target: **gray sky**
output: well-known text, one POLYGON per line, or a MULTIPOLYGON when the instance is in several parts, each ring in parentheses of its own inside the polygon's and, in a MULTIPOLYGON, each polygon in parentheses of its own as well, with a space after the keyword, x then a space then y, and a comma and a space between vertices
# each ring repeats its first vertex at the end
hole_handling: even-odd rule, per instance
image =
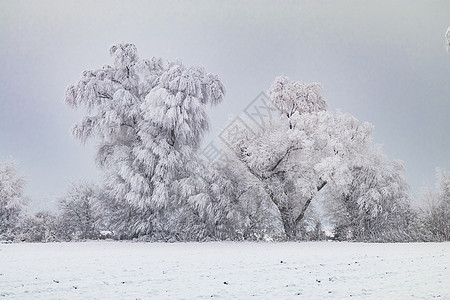
POLYGON ((266 91, 276 76, 285 75, 293 80, 322 83, 330 110, 340 109, 375 125, 374 141, 380 143, 390 159, 402 159, 407 167, 406 176, 414 194, 425 184, 434 184, 435 167, 450 168, 450 54, 445 51, 444 34, 450 24, 450 1, 247 1, 199 1, 195 2, 169 1, 0 1, 0 160, 13 159, 20 163, 19 170, 29 178, 26 192, 33 200, 33 207, 51 207, 55 197, 64 193, 70 182, 82 179, 95 180, 98 176, 94 161, 94 145, 83 147, 68 133, 71 127, 83 115, 65 106, 62 100, 66 86, 77 81, 83 70, 97 68, 110 63, 109 47, 118 42, 131 42, 137 46, 141 58, 160 57, 170 60, 180 59, 187 65, 203 65, 208 72, 218 74, 226 86, 227 94, 224 103, 210 112, 212 129, 208 139, 218 135, 231 115, 237 115, 262 91, 266 91))

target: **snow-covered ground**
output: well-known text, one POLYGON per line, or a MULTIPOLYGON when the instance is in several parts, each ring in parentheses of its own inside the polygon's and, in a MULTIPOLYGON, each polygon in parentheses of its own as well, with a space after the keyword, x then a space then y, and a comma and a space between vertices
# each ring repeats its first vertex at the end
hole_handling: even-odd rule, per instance
POLYGON ((325 299, 362 299, 430 299, 435 298, 450 299, 450 243, 376 244, 325 242, 311 243, 236 243, 228 242, 206 243, 177 243, 171 244, 151 243, 105 242, 30 244, 0 244, 0 298, 11 299, 208 299, 214 298, 229 299, 325 299))

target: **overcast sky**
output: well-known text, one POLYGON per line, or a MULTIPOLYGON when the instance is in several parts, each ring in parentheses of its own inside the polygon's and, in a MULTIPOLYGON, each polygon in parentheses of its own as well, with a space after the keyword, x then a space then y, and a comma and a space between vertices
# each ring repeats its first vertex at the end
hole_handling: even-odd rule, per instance
POLYGON ((73 111, 62 102, 65 88, 79 78, 83 70, 100 68, 103 64, 110 64, 109 47, 118 42, 135 43, 142 58, 161 57, 167 60, 181 59, 185 65, 202 65, 209 72, 219 75, 228 90, 224 102, 210 112, 212 127, 209 141, 218 135, 231 115, 237 116, 261 91, 266 91, 276 76, 285 75, 293 80, 321 83, 330 110, 339 109, 375 126, 374 141, 380 143, 390 159, 400 159, 405 162, 407 179, 414 194, 425 184, 434 184, 436 167, 450 168, 450 54, 445 50, 444 35, 450 23, 450 1, 246 1, 86 1, 0 1, 0 160, 15 159, 19 164, 19 171, 28 177, 26 193, 33 201, 33 207, 46 208, 52 206, 57 196, 63 194, 71 181, 99 179, 94 162, 94 144, 83 147, 70 135, 70 127, 81 118, 82 112, 73 111))

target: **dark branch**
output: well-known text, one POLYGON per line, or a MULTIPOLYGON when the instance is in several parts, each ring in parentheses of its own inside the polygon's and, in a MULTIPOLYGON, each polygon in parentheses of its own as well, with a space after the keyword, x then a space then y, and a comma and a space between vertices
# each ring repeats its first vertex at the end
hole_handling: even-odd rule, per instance
POLYGON ((111 101, 112 97, 113 96, 108 95, 110 94, 97 92, 98 97, 102 99, 110 99, 111 101))
POLYGON ((290 147, 286 152, 275 164, 269 171, 273 171, 280 165, 283 160, 287 158, 290 153, 296 150, 300 150, 302 148, 300 147, 290 147))
MULTIPOLYGON (((313 198, 314 197, 312 197, 308 199, 304 205, 300 214, 296 219, 295 222, 295 226, 297 226, 297 225, 303 218, 307 209, 309 206, 313 198)), ((327 183, 328 182, 324 181, 318 186, 317 187, 317 191, 320 192, 320 191, 327 183)))

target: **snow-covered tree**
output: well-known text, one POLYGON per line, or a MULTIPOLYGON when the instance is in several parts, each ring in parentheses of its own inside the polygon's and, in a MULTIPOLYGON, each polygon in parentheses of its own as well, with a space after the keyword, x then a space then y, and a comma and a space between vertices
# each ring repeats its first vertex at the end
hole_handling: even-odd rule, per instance
POLYGON ((17 175, 16 164, 13 162, 6 162, 2 163, 0 160, 0 238, 10 238, 13 231, 18 225, 20 217, 20 214, 26 202, 26 200, 23 194, 26 182, 25 177, 17 175))
POLYGON ((420 198, 426 204, 422 210, 422 217, 426 230, 431 233, 431 235, 434 240, 445 241, 450 241, 450 171, 441 169, 437 169, 437 181, 435 189, 428 187, 424 189, 420 198))
POLYGON ((99 211, 102 192, 96 185, 81 181, 81 182, 72 185, 64 196, 59 199, 59 207, 61 212, 60 225, 66 231, 66 235, 72 238, 89 239, 98 238, 100 230, 105 228, 100 228, 101 218, 101 212, 99 211))
POLYGON ((230 158, 234 164, 241 164, 249 175, 257 181, 279 213, 287 238, 292 239, 296 238, 299 225, 312 201, 325 186, 338 186, 344 189, 352 180, 351 172, 353 165, 362 159, 371 142, 372 125, 365 123, 361 124, 354 118, 349 115, 324 111, 326 104, 322 98, 318 85, 308 85, 290 81, 285 78, 277 78, 270 90, 269 95, 274 104, 281 111, 281 117, 266 123, 262 130, 255 127, 251 132, 243 128, 236 128, 237 133, 230 141, 230 158))
POLYGON ((322 90, 321 86, 317 83, 307 84, 296 81, 290 81, 288 77, 280 76, 275 79, 270 88, 268 94, 273 104, 280 112, 282 116, 290 120, 295 113, 300 114, 317 112, 326 110, 327 105, 321 94, 322 90))
POLYGON ((161 59, 153 58, 149 60, 139 59, 135 45, 129 44, 119 44, 112 47, 110 52, 114 60, 114 64, 95 71, 85 71, 77 84, 67 87, 65 102, 75 108, 85 105, 88 115, 73 130, 74 135, 83 142, 94 137, 99 144, 96 163, 103 169, 105 186, 108 193, 110 216, 116 229, 132 236, 152 233, 167 225, 168 213, 181 205, 180 200, 173 192, 178 181, 189 177, 197 167, 198 162, 194 155, 209 124, 206 113, 207 104, 214 105, 220 103, 224 97, 225 89, 217 76, 205 72, 204 68, 196 67, 187 68, 179 62, 169 63, 167 68, 161 59))
POLYGON ((262 190, 266 197, 252 197, 258 201, 270 200, 269 211, 276 209, 288 240, 302 237, 306 239, 304 227, 313 227, 321 235, 320 222, 311 209, 311 204, 323 188, 329 192, 322 196, 331 198, 334 221, 358 239, 411 239, 407 232, 414 224, 414 215, 409 205, 408 187, 404 180, 402 164, 396 161, 388 163, 378 147, 374 146, 372 140, 373 125, 366 123, 361 123, 352 116, 338 112, 334 113, 326 111, 326 104, 321 95, 321 90, 318 84, 309 85, 290 80, 285 77, 277 77, 269 91, 269 96, 274 105, 280 112, 280 117, 264 123, 263 128, 255 126, 248 131, 249 122, 244 126, 237 125, 229 142, 229 164, 240 171, 241 182, 247 182, 253 193, 258 194, 262 190))
POLYGON ((269 90, 269 96, 274 105, 281 113, 286 115, 290 119, 296 112, 300 114, 316 112, 326 110, 326 103, 321 94, 322 89, 319 83, 307 84, 296 81, 290 81, 288 77, 280 76, 276 77, 269 90))
POLYGON ((334 226, 336 237, 343 240, 347 239, 363 241, 410 241, 418 237, 417 217, 410 206, 410 198, 407 185, 404 176, 404 168, 402 162, 398 161, 389 162, 379 147, 374 147, 366 152, 361 161, 352 166, 352 180, 344 190, 328 189, 328 211, 331 216, 331 222, 334 226))
POLYGON ((68 240, 63 229, 63 227, 58 216, 50 212, 46 211, 42 211, 35 214, 31 216, 28 216, 21 220, 20 225, 18 232, 15 237, 15 241, 28 242, 52 242, 59 241, 68 240))

